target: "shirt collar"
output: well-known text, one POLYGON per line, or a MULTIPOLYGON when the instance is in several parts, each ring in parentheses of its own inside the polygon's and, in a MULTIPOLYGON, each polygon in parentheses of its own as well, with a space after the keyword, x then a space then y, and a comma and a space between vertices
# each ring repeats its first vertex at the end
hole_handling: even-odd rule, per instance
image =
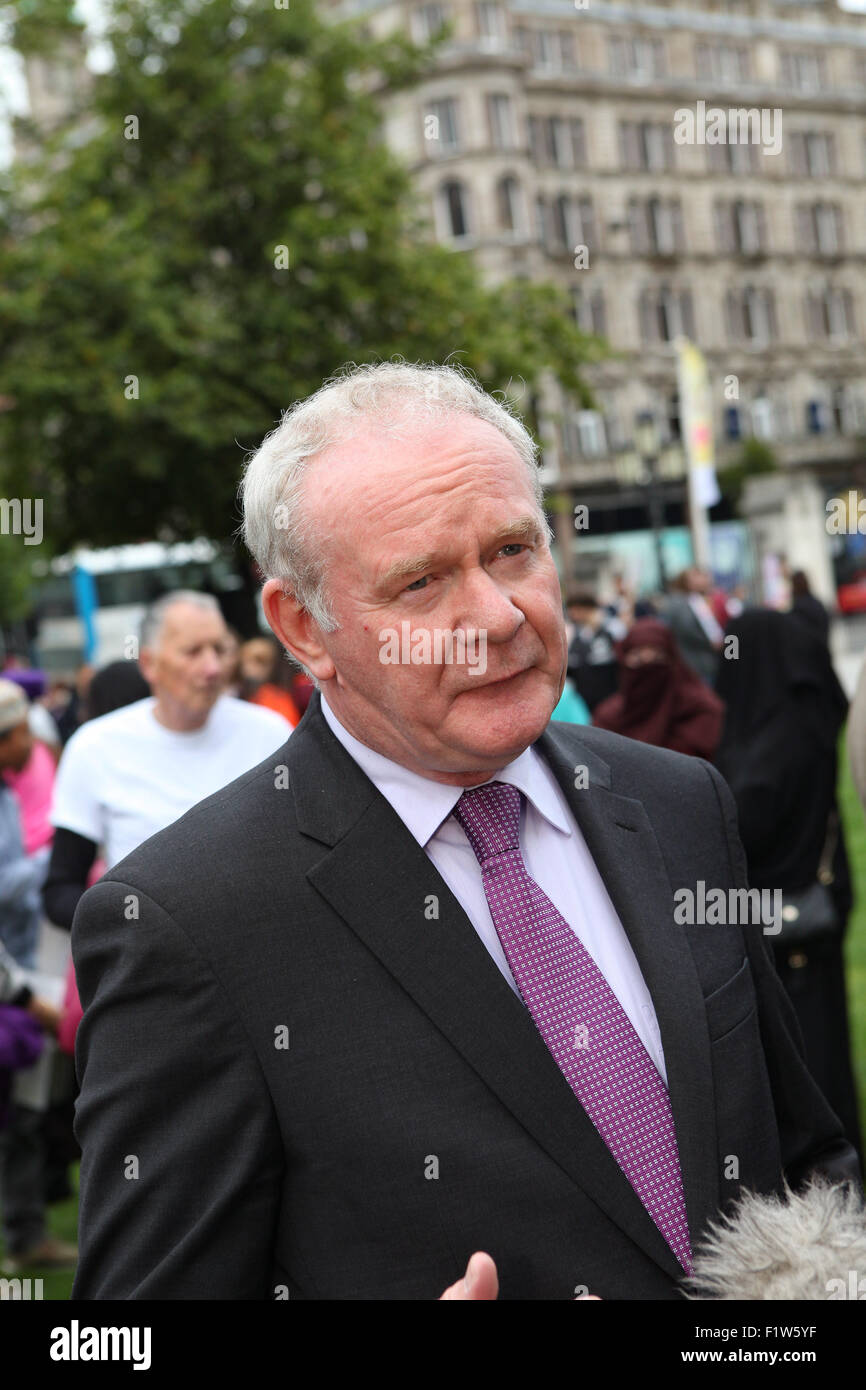
MULTIPOLYGON (((423 848, 454 809, 462 793, 462 788, 443 784, 421 775, 384 756, 363 743, 346 730, 320 692, 322 713, 333 734, 388 801, 411 834, 423 848)), ((563 833, 571 834, 572 830, 557 793, 558 789, 553 773, 534 747, 530 746, 488 780, 508 782, 516 786, 550 824, 563 833)))

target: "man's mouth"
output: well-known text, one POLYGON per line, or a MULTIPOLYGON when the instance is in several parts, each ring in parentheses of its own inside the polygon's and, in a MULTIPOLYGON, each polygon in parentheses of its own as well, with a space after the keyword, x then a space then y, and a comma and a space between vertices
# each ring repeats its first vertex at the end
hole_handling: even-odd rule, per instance
POLYGON ((467 687, 469 689, 479 689, 501 684, 511 681, 528 672, 534 668, 530 666, 531 667, 521 668, 514 672, 485 681, 479 681, 467 687))

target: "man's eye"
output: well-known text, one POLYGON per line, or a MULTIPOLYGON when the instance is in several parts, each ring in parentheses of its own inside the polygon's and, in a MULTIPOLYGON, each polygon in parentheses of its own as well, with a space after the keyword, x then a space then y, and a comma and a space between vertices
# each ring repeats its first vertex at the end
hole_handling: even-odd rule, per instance
POLYGON ((425 585, 430 577, 431 576, 424 576, 408 585, 406 591, 419 591, 419 586, 425 585))
POLYGON ((524 543, 508 543, 502 547, 500 553, 510 549, 513 551, 518 551, 528 549, 524 543))

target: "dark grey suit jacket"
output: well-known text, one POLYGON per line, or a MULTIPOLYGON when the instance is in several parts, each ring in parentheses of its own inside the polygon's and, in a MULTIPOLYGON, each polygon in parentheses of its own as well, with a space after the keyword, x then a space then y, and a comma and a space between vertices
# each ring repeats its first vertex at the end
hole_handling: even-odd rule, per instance
MULTIPOLYGON (((82 1148, 79 1267, 72 1297, 87 1299, 437 1299, 479 1248, 495 1257, 505 1299, 571 1299, 579 1285, 607 1299, 677 1298, 678 1263, 564 1080, 520 1000, 510 989, 438 872, 387 802, 329 731, 315 695, 301 724, 280 752, 147 841, 84 895, 73 924, 73 952, 84 1013, 75 1053, 81 1086, 75 1129, 82 1148)), ((857 1159, 803 1064, 796 1023, 771 964, 761 927, 676 926, 673 892, 698 880, 723 888, 746 884, 732 797, 708 763, 592 729, 552 723, 536 745, 558 778, 618 911, 654 1000, 664 1048, 692 1239, 741 1185, 769 1192, 818 1168, 842 1177, 858 1175, 857 1159), (577 765, 589 767, 590 787, 574 787, 577 765)))
POLYGON ((720 653, 713 645, 692 608, 686 595, 674 593, 668 599, 663 614, 675 635, 682 657, 710 686, 714 683, 720 660, 720 653))

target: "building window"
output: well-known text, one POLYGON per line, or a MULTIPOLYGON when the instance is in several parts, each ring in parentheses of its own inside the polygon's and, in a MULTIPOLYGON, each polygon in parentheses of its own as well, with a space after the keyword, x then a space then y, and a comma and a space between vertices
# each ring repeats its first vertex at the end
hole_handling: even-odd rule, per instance
POLYGON ((706 144, 706 153, 707 169, 715 173, 729 173, 737 175, 746 175, 763 171, 758 161, 761 157, 758 144, 744 143, 706 144))
POLYGON ((608 451, 604 418, 599 411, 592 410, 580 410, 573 415, 577 447, 580 455, 587 459, 604 457, 608 451))
POLYGON ((542 166, 548 162, 548 154, 544 121, 540 116, 530 115, 528 119, 528 128, 530 152, 534 163, 538 166, 542 166))
POLYGON ((512 99, 508 94, 495 93, 487 96, 488 119, 492 144, 496 149, 509 150, 516 148, 516 129, 512 99))
POLYGON ((662 286, 643 290, 639 302, 639 314, 642 340, 648 343, 672 343, 679 335, 694 338, 694 322, 690 290, 662 286))
POLYGON ((628 203, 628 218, 631 254, 639 256, 649 254, 651 246, 650 231, 648 221, 646 204, 640 200, 633 198, 628 203))
POLYGON ((823 337, 831 341, 844 342, 854 338, 856 334, 853 297, 850 290, 831 286, 826 288, 817 298, 818 325, 823 337))
POLYGON ((816 52, 786 52, 779 54, 779 82, 784 86, 803 93, 819 92, 826 87, 826 60, 824 54, 816 52))
POLYGON ((496 189, 497 212, 499 227, 503 231, 515 234, 523 233, 523 222, 520 191, 517 179, 513 175, 508 175, 499 180, 496 189))
POLYGON ((816 204, 813 210, 816 234, 816 250, 823 255, 835 255, 841 252, 843 240, 842 231, 842 211, 838 205, 822 204, 816 204))
POLYGON ((737 200, 732 202, 722 201, 715 204, 714 213, 717 247, 723 253, 750 255, 763 253, 766 249, 766 221, 763 204, 750 200, 737 200))
POLYGON ((620 147, 622 164, 626 169, 660 171, 674 166, 673 126, 648 122, 620 122, 620 147))
POLYGON ((449 97, 431 101, 424 115, 424 128, 431 148, 437 155, 444 156, 449 155, 459 150, 461 144, 459 131, 457 102, 455 98, 449 97))
POLYGON ((832 411, 837 431, 841 434, 853 437, 861 437, 866 434, 866 405, 861 389, 851 382, 835 386, 832 395, 832 411))
POLYGON ((559 64, 564 71, 574 71, 578 67, 573 33, 562 30, 557 32, 559 64))
POLYGON ((536 238, 541 247, 547 248, 549 237, 548 210, 546 199, 539 194, 535 200, 535 216, 536 238))
POLYGON ((662 256, 672 255, 683 248, 681 204, 676 200, 665 200, 652 197, 647 206, 651 245, 651 249, 654 254, 662 256))
POLYGON ((849 289, 834 285, 807 292, 806 303, 807 328, 810 336, 837 342, 846 342, 856 337, 856 327, 853 295, 849 289))
POLYGON ((572 168, 572 158, 571 135, 568 121, 564 118, 553 116, 548 119, 549 141, 552 154, 552 162, 559 168, 572 168))
POLYGON ((749 51, 741 46, 719 45, 703 43, 697 43, 695 49, 695 70, 698 78, 732 84, 751 80, 752 75, 749 51))
POLYGON ((411 19, 412 35, 415 41, 420 44, 428 42, 439 32, 448 19, 447 7, 440 3, 425 3, 420 5, 413 11, 411 19))
POLYGON ((557 50, 558 46, 553 32, 545 29, 535 29, 534 34, 534 56, 536 65, 543 69, 553 69, 557 67, 557 50))
POLYGON ((753 436, 762 440, 772 440, 775 436, 775 426, 773 406, 772 402, 768 396, 762 392, 753 399, 751 406, 751 427, 753 436))
POLYGON ((735 341, 744 341, 758 347, 778 337, 774 296, 772 291, 764 287, 748 285, 742 290, 728 290, 725 303, 728 336, 735 341))
POLYGON ((554 240, 559 247, 569 251, 580 245, 591 246, 594 240, 594 219, 591 199, 587 196, 575 197, 563 194, 555 198, 553 206, 553 228, 554 240))
POLYGON ((766 343, 776 336, 775 327, 775 313, 774 298, 771 291, 762 287, 747 286, 743 293, 745 336, 752 344, 766 343))
POLYGON ((679 395, 677 391, 668 396, 666 414, 664 424, 664 437, 667 444, 677 443, 681 438, 681 413, 679 395))
POLYGON ((534 161, 540 166, 552 164, 561 168, 581 168, 586 166, 586 149, 584 121, 580 118, 571 118, 556 116, 544 117, 532 114, 529 118, 529 144, 534 161))
POLYGON ((582 168, 586 166, 587 158, 584 122, 582 118, 571 118, 569 123, 571 138, 572 168, 582 168))
POLYGON ((442 223, 446 236, 453 238, 463 238, 470 234, 467 193, 463 184, 455 180, 449 180, 440 187, 440 204, 442 211, 442 223))
POLYGON ((799 204, 796 208, 796 227, 798 248, 806 253, 833 256, 841 253, 843 246, 843 220, 841 207, 834 204, 817 203, 813 204, 799 204))
POLYGON ((681 252, 684 248, 684 239, 681 207, 678 200, 654 197, 645 202, 634 198, 629 201, 628 212, 631 252, 635 255, 647 255, 668 256, 681 252))
POLYGON ((807 428, 809 433, 824 433, 828 431, 830 423, 830 414, 826 402, 821 399, 814 399, 807 402, 806 410, 807 428))
POLYGON ((635 37, 618 37, 610 39, 608 48, 610 72, 616 76, 626 76, 646 81, 655 78, 663 78, 666 74, 666 67, 664 43, 661 38, 635 37))
POLYGON ((740 409, 736 406, 730 406, 725 408, 724 413, 724 433, 726 440, 731 442, 738 441, 741 437, 740 409))
POLYGON ((788 153, 790 172, 799 176, 820 178, 832 176, 836 171, 836 156, 834 136, 827 132, 816 132, 794 131, 787 136, 788 153))
POLYGON ((571 288, 572 311, 576 325, 582 332, 599 336, 606 336, 606 317, 603 291, 599 288, 592 290, 580 286, 571 288))
POLYGON ((475 6, 477 32, 483 46, 490 49, 497 49, 505 45, 507 35, 504 12, 501 4, 487 0, 481 0, 475 6))
POLYGON ((540 69, 548 71, 572 71, 578 68, 574 36, 571 31, 561 30, 536 29, 532 32, 532 55, 535 65, 540 69))
POLYGON ((749 255, 764 252, 766 239, 765 217, 762 205, 759 202, 738 200, 733 206, 736 249, 743 254, 749 255))

